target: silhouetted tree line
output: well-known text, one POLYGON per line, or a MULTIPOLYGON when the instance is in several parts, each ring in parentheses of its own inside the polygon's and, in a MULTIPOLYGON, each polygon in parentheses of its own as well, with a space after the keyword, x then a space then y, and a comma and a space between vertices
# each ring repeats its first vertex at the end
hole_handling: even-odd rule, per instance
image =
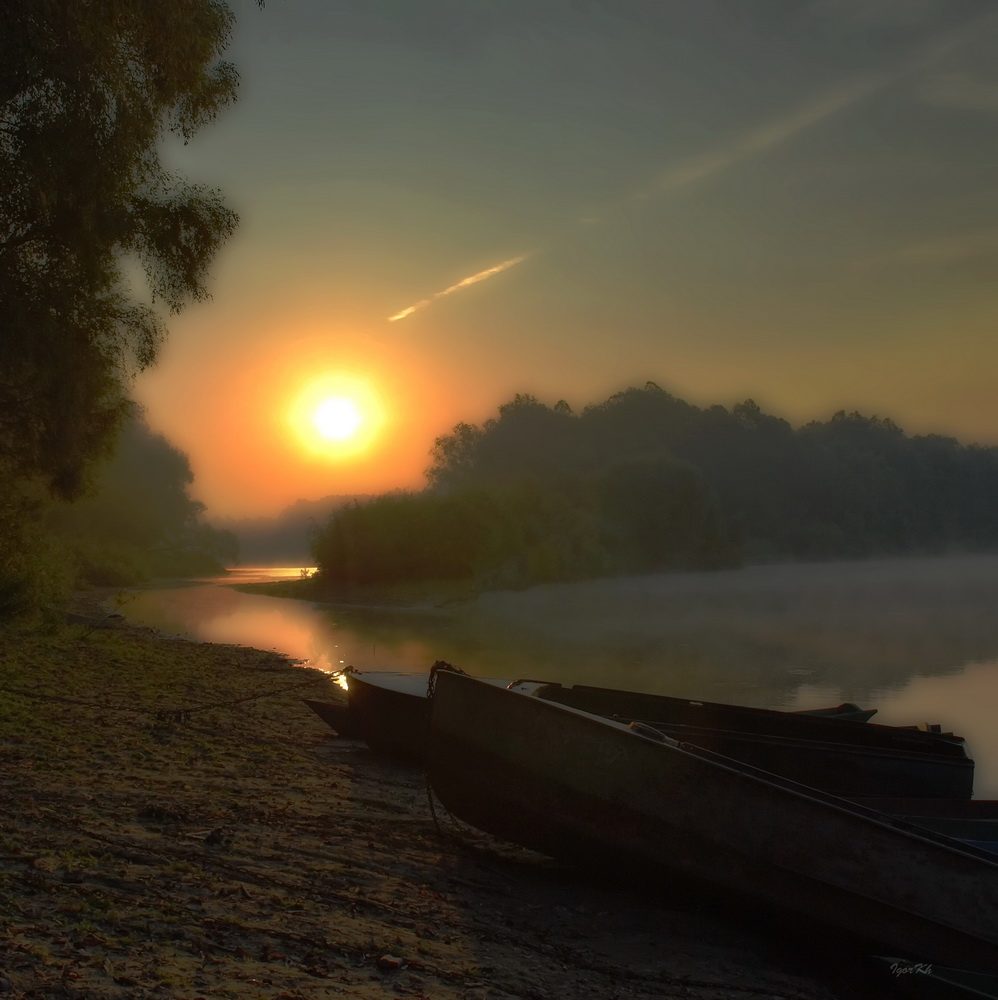
POLYGON ((481 426, 461 423, 435 443, 425 492, 390 494, 337 511, 315 538, 314 553, 323 578, 333 582, 382 583, 411 579, 473 579, 487 585, 510 586, 607 574, 732 566, 747 560, 812 559, 998 548, 998 451, 937 435, 909 436, 890 420, 843 412, 796 429, 748 400, 731 407, 696 407, 649 382, 644 388, 630 388, 576 414, 562 401, 549 408, 530 395, 518 395, 481 426))
POLYGON ((100 585, 128 584, 152 578, 217 573, 239 558, 238 544, 232 532, 218 530, 201 520, 205 505, 187 495, 194 478, 187 456, 149 428, 138 416, 125 427, 113 457, 99 470, 92 494, 74 503, 52 505, 46 518, 52 534, 70 559, 78 582, 100 585))
POLYGON ((89 487, 85 496, 74 502, 55 500, 41 492, 36 496, 32 519, 23 522, 18 547, 0 545, 0 621, 44 607, 72 588, 89 585, 122 586, 154 578, 218 573, 238 559, 238 544, 233 533, 219 530, 202 521, 204 505, 187 495, 193 476, 187 457, 148 427, 136 411, 119 433, 113 456, 91 466, 89 487))
POLYGON ((321 525, 325 523, 333 511, 354 502, 368 500, 372 494, 340 494, 327 496, 314 500, 298 499, 275 516, 267 517, 214 519, 215 525, 232 533, 238 542, 240 561, 245 565, 301 567, 311 564, 310 540, 321 525))

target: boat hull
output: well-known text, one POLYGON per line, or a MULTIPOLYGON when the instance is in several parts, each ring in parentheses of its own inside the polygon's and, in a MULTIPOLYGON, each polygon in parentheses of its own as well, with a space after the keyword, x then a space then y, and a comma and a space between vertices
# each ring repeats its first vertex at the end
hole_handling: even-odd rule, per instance
MULTIPOLYGON (((677 738, 836 794, 851 797, 873 796, 971 798, 975 770, 961 739, 904 729, 797 714, 583 686, 565 687, 544 682, 489 679, 488 684, 513 687, 540 699, 583 709, 593 714, 648 720, 677 738)), ((356 671, 346 674, 352 730, 377 753, 419 763, 425 755, 429 710, 426 696, 428 675, 356 671)))
POLYGON ((641 736, 620 724, 557 704, 486 686, 468 677, 442 672, 437 676, 428 759, 430 782, 444 806, 464 821, 503 838, 556 857, 606 867, 609 861, 681 878, 805 915, 905 955, 929 956, 930 961, 978 964, 998 960, 998 865, 985 852, 959 848, 950 841, 842 800, 710 753, 641 736))
POLYGON ((567 687, 551 683, 538 686, 535 696, 605 717, 680 725, 706 729, 881 748, 902 749, 958 758, 966 758, 965 741, 960 737, 908 727, 895 727, 864 723, 854 718, 849 706, 803 712, 785 712, 583 685, 567 687))
POLYGON ((361 734, 354 717, 348 705, 305 699, 304 704, 320 718, 325 724, 345 738, 352 739, 360 738, 361 734))
POLYGON ((347 675, 349 708, 361 737, 375 753, 411 762, 421 762, 425 756, 430 708, 426 695, 427 678, 423 676, 394 674, 364 674, 355 672, 347 675))
POLYGON ((952 799, 970 799, 973 793, 974 762, 966 756, 943 755, 891 748, 891 741, 885 739, 883 748, 747 733, 730 732, 681 725, 657 724, 652 728, 682 742, 686 742, 843 797, 877 796, 889 793, 895 796, 952 799))
POLYGON ((866 724, 831 714, 847 708, 843 706, 816 714, 782 712, 581 685, 544 684, 535 689, 534 696, 608 718, 644 721, 673 737, 824 790, 846 797, 874 796, 968 798, 973 795, 974 767, 961 738, 913 729, 866 724))

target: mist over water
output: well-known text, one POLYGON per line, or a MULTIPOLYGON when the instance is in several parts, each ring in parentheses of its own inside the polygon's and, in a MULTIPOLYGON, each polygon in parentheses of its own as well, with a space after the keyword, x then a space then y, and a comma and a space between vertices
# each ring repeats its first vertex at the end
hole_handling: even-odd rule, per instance
MULTIPOLYGON (((875 721, 891 724, 936 722, 967 737, 977 763, 977 797, 998 796, 998 728, 993 724, 998 688, 998 556, 971 556, 823 564, 760 566, 730 571, 637 576, 534 587, 520 592, 489 592, 468 605, 444 609, 332 608, 238 592, 219 583, 139 593, 122 611, 135 620, 196 638, 278 649, 330 670, 349 664, 362 669, 425 670, 439 658, 480 676, 545 678, 566 683, 588 683, 773 708, 812 708, 848 700, 879 709, 875 721)), ((243 572, 240 576, 298 576, 300 569, 243 572)))

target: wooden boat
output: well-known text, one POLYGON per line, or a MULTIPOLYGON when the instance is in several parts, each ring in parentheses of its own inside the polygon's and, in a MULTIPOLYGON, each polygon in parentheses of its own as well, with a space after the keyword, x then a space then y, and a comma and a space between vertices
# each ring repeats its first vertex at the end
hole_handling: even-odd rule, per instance
MULTIPOLYGON (((426 698, 429 674, 387 671, 362 671, 349 669, 344 672, 348 694, 347 705, 309 700, 304 703, 333 729, 345 737, 363 739, 375 752, 411 760, 420 760, 423 754, 429 714, 426 698)), ((549 682, 490 679, 489 683, 537 692, 542 697, 572 696, 576 692, 586 698, 605 690, 607 695, 646 699, 646 708, 653 702, 659 714, 669 718, 685 717, 681 710, 685 706, 706 707, 717 722, 742 722, 749 731, 766 731, 765 720, 770 719, 775 726, 783 715, 789 716, 788 731, 807 738, 810 729, 794 721, 813 716, 828 720, 841 718, 852 721, 866 721, 877 710, 863 710, 851 704, 799 713, 784 713, 645 695, 579 686, 567 688, 549 682), (663 710, 665 705, 676 706, 670 713, 663 710)), ((616 701, 606 706, 609 714, 621 707, 616 701)), ((819 723, 819 734, 827 730, 819 723)))
MULTIPOLYGON (((974 768, 961 739, 948 735, 841 720, 824 710, 819 714, 781 712, 579 685, 568 687, 544 681, 489 679, 488 683, 624 721, 641 720, 674 737, 840 795, 855 796, 893 795, 971 798, 974 768)), ((428 675, 391 672, 347 672, 349 725, 375 752, 417 762, 423 758, 430 713, 426 697, 428 675)), ((850 716, 857 710, 854 705, 839 706, 850 716)))
POLYGON ((808 917, 893 954, 956 968, 998 968, 998 855, 885 812, 841 798, 669 737, 639 724, 626 724, 441 669, 435 675, 427 769, 432 786, 441 803, 457 817, 492 834, 556 857, 661 874, 808 917))
POLYGON ((370 672, 352 671, 345 674, 348 691, 348 700, 350 711, 362 738, 375 753, 415 762, 421 761, 424 756, 429 720, 429 704, 427 698, 428 675, 393 672, 370 672))
MULTIPOLYGON (((343 673, 347 686, 347 702, 345 706, 330 703, 305 701, 307 705, 325 722, 344 737, 362 739, 376 753, 414 762, 423 760, 429 722, 429 704, 427 698, 429 675, 403 672, 347 670, 343 673)), ((511 682, 507 679, 488 679, 487 683, 504 687, 511 682)))
POLYGON ((847 705, 815 714, 782 712, 580 685, 567 687, 541 682, 533 691, 534 696, 621 721, 641 721, 668 735, 842 796, 886 795, 920 797, 971 798, 975 770, 962 738, 934 731, 865 724, 829 714, 840 709, 850 716, 857 706, 847 705))
POLYGON ((327 725, 345 738, 352 739, 361 738, 362 734, 352 713, 347 703, 334 703, 305 699, 304 704, 316 714, 327 725))
POLYGON ((971 798, 975 769, 961 738, 909 728, 859 724, 825 713, 819 715, 788 713, 577 685, 570 688, 549 684, 536 688, 534 696, 626 722, 641 721, 668 735, 839 795, 850 796, 884 795, 971 798))
POLYGON ((849 731, 859 733, 859 723, 865 723, 876 714, 876 709, 863 710, 850 702, 828 708, 787 712, 718 703, 578 684, 568 687, 556 683, 540 681, 531 682, 519 681, 513 684, 535 683, 535 696, 570 705, 595 714, 632 720, 644 719, 732 731, 765 733, 796 738, 821 738, 821 734, 840 728, 836 723, 847 722, 857 725, 849 731))

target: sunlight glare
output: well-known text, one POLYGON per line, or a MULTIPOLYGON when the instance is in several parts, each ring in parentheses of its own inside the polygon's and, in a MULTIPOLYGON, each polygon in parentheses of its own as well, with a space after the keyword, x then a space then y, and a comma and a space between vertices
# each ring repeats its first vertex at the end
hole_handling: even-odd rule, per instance
POLYGON ((384 422, 384 410, 378 397, 367 380, 351 374, 333 372, 321 375, 304 385, 299 391, 288 412, 288 423, 301 448, 316 457, 336 459, 356 455, 366 451, 376 438, 384 422))
POLYGON ((351 400, 339 397, 330 397, 320 403, 314 414, 313 421, 322 436, 329 439, 342 441, 353 436, 362 425, 363 419, 357 407, 351 400))

